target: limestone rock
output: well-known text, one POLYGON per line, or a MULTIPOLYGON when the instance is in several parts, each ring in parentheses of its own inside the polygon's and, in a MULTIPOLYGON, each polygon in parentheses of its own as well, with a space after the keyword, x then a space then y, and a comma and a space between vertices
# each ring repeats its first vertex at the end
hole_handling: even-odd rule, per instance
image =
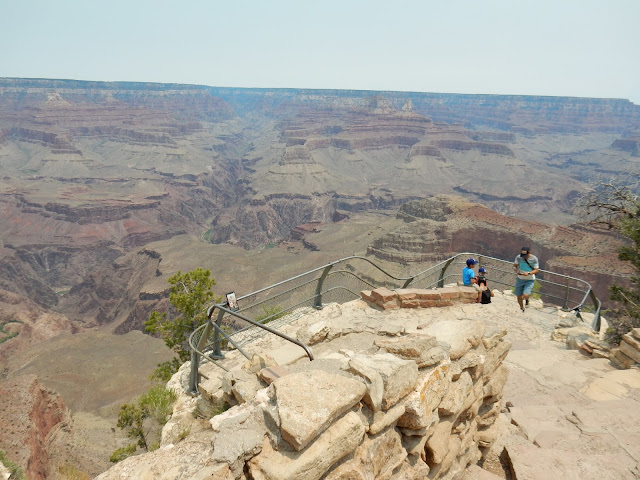
POLYGON ((440 423, 436 425, 435 430, 427 442, 427 463, 430 468, 442 463, 445 457, 450 450, 449 440, 451 437, 452 421, 443 418, 440 423))
POLYGON ((250 373, 256 374, 262 369, 269 367, 275 366, 278 364, 269 355, 265 354, 257 355, 257 354, 252 356, 252 358, 243 364, 242 369, 250 373))
POLYGON ((386 412, 378 412, 374 417, 374 421, 369 427, 367 432, 371 435, 375 435, 394 423, 404 414, 405 410, 404 405, 399 404, 401 405, 397 405, 386 412), (381 416, 376 419, 377 414, 381 416))
POLYGON ((427 464, 419 459, 414 462, 412 461, 405 461, 402 465, 398 472, 391 476, 389 480, 423 480, 427 478, 430 470, 427 464))
POLYGON ((222 389, 226 394, 235 398, 238 403, 244 403, 252 399, 258 390, 263 388, 255 374, 250 373, 243 369, 236 369, 225 373, 222 379, 222 389))
POLYGON ((597 334, 593 332, 591 328, 587 326, 582 325, 568 329, 566 338, 566 342, 567 348, 575 350, 580 349, 581 345, 586 341, 591 338, 597 338, 597 334))
MULTIPOLYGON (((475 349, 468 352, 460 358, 451 364, 451 374, 452 380, 456 381, 463 371, 468 371, 474 381, 482 376, 486 356, 483 349, 481 352, 475 349)), ((477 348, 483 348, 481 345, 477 348)))
POLYGON ((467 469, 464 475, 461 480, 500 480, 504 477, 500 477, 472 463, 467 469))
POLYGON ((500 340, 507 334, 506 328, 502 327, 497 327, 493 326, 487 328, 483 337, 482 342, 486 350, 489 350, 495 347, 500 340))
POLYGON ((292 373, 278 379, 272 384, 275 388, 276 401, 280 418, 282 437, 299 452, 315 439, 318 435, 329 427, 331 423, 358 403, 367 391, 364 383, 358 380, 340 375, 327 373, 321 370, 310 370, 297 373, 292 373))
POLYGON ((570 327, 562 327, 558 328, 555 328, 551 334, 551 340, 559 342, 565 343, 567 338, 567 335, 570 329, 570 327))
POLYGON ((361 442, 364 435, 364 427, 356 413, 350 412, 331 426, 307 448, 302 451, 286 455, 273 449, 268 441, 264 441, 261 453, 248 462, 251 475, 254 480, 318 480, 339 460, 355 450, 361 442))
POLYGON ((330 331, 329 327, 325 321, 320 321, 304 327, 300 329, 297 333, 297 339, 301 342, 309 346, 319 343, 326 339, 330 331))
POLYGON ((471 377, 467 371, 463 372, 458 380, 452 383, 447 392, 438 406, 438 411, 441 416, 455 415, 461 411, 466 399, 467 399, 473 390, 473 383, 471 377))
POLYGON ((511 347, 511 342, 507 340, 502 339, 494 348, 488 351, 486 357, 484 367, 483 377, 486 379, 491 375, 502 362, 506 357, 511 347))
POLYGON ((511 468, 518 480, 536 480, 541 477, 541 472, 544 472, 544 478, 555 479, 575 479, 596 478, 602 480, 630 480, 637 478, 621 458, 616 455, 593 453, 587 456, 571 451, 543 449, 527 445, 507 445, 506 449, 511 468))
POLYGON ((355 451, 352 459, 339 466, 327 475, 326 480, 344 480, 377 478, 382 479, 390 477, 393 470, 401 464, 407 456, 400 440, 400 435, 393 429, 388 429, 384 433, 371 437, 366 436, 363 442, 355 451))
POLYGON ((398 425, 405 428, 418 429, 424 428, 430 426, 430 419, 434 411, 449 388, 450 376, 449 372, 450 368, 450 363, 444 363, 420 373, 415 391, 410 394, 403 402, 405 406, 405 414, 398 420, 398 425))
POLYGON ((258 376, 265 384, 270 385, 273 381, 290 373, 290 372, 286 367, 276 366, 264 368, 258 372, 258 376))
POLYGON ((622 352, 620 348, 613 348, 610 353, 609 358, 612 364, 616 366, 617 368, 626 369, 630 368, 635 362, 634 360, 622 352))
POLYGON ((482 321, 476 320, 446 320, 428 326, 424 332, 437 338, 439 341, 448 343, 451 347, 449 355, 452 360, 458 359, 471 349, 476 347, 482 340, 485 330, 485 325, 482 321))
POLYGON ((261 451, 264 438, 268 435, 268 428, 265 423, 263 410, 254 403, 247 403, 232 408, 223 413, 212 418, 210 422, 214 433, 211 443, 213 447, 212 459, 216 462, 226 463, 236 475, 242 472, 245 462, 261 451))
POLYGON ((365 400, 370 407, 375 411, 388 409, 395 405, 400 399, 411 392, 416 385, 418 374, 418 367, 414 361, 400 359, 393 355, 387 353, 371 355, 355 355, 349 362, 350 371, 364 379, 368 388, 365 400))
POLYGON ((436 338, 428 335, 409 335, 394 339, 377 339, 374 343, 383 350, 405 360, 414 360, 418 365, 418 369, 435 364, 442 360, 445 354, 443 350, 438 346, 436 338))
POLYGON ((501 396, 508 377, 509 368, 505 365, 502 365, 496 369, 489 379, 489 381, 484 385, 483 392, 483 396, 486 398, 485 403, 491 403, 496 401, 501 396))
POLYGON ((221 395, 217 395, 218 392, 225 393, 222 389, 223 383, 223 376, 221 373, 220 375, 209 377, 211 378, 206 378, 200 381, 198 387, 199 391, 206 400, 211 402, 212 404, 223 403, 221 395))
POLYGON ((623 336, 619 346, 621 352, 628 356, 629 358, 633 359, 636 363, 640 363, 640 340, 633 337, 631 333, 627 333, 627 334, 623 336))

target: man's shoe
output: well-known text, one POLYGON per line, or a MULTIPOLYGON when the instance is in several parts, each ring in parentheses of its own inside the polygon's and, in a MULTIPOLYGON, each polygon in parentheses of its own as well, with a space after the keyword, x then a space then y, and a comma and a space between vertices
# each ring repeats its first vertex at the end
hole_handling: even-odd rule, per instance
POLYGON ((525 308, 523 307, 521 307, 521 311, 524 312, 525 312, 525 308))
POLYGON ((527 306, 528 308, 529 304, 529 299, 526 299, 525 302, 525 306, 527 306))

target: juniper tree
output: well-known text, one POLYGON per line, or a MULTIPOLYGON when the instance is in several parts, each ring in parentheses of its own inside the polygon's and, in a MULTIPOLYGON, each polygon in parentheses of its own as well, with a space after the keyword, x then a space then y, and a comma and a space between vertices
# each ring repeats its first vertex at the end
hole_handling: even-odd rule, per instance
POLYGON ((153 378, 166 381, 177 371, 181 364, 189 359, 190 351, 187 343, 189 335, 198 327, 206 321, 206 305, 215 297, 211 289, 216 283, 215 279, 210 278, 210 271, 199 268, 183 274, 179 271, 167 280, 171 285, 169 299, 171 306, 170 313, 153 311, 145 325, 146 330, 151 333, 160 335, 167 346, 173 350, 178 356, 170 361, 160 363, 154 373, 153 378))
POLYGON ((594 189, 583 197, 580 203, 583 210, 583 217, 593 223, 603 225, 618 232, 629 241, 618 250, 618 259, 630 263, 633 268, 633 272, 628 286, 614 284, 610 285, 610 298, 620 306, 621 315, 616 320, 615 328, 608 332, 610 340, 615 341, 619 340, 620 336, 635 327, 640 327, 640 197, 638 193, 640 189, 640 174, 635 173, 622 180, 600 181, 594 185, 594 189))

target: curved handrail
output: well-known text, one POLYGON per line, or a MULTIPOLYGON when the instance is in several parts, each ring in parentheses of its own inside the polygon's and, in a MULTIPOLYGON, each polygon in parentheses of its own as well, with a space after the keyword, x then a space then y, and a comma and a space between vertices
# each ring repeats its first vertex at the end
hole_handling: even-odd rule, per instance
MULTIPOLYGON (((342 291, 342 301, 359 298, 359 291, 384 285, 395 285, 391 288, 406 288, 420 283, 420 288, 442 287, 447 280, 454 282, 460 279, 461 271, 451 271, 454 266, 463 264, 462 259, 470 257, 478 258, 481 266, 488 266, 499 275, 491 275, 491 282, 500 285, 511 286, 515 275, 512 269, 502 269, 503 264, 511 267, 512 262, 476 253, 463 252, 446 259, 415 274, 404 277, 393 275, 366 257, 358 256, 348 256, 268 286, 251 293, 237 297, 238 303, 249 302, 238 310, 230 310, 226 304, 214 303, 207 308, 207 322, 192 333, 189 338, 189 344, 192 350, 192 358, 190 386, 193 392, 197 391, 197 371, 200 356, 215 360, 223 357, 220 348, 220 337, 223 336, 248 358, 247 354, 232 339, 234 334, 228 335, 220 328, 224 316, 235 317, 251 325, 247 328, 256 327, 276 335, 304 349, 309 359, 314 360, 309 346, 241 313, 262 307, 266 313, 266 306, 278 307, 277 313, 292 312, 294 308, 306 305, 322 309, 324 296, 330 295, 334 297, 342 291), (374 278, 352 261, 363 261, 382 274, 384 278, 374 278), (205 355, 208 337, 213 332, 213 354, 205 355), (334 266, 343 263, 346 268, 359 271, 335 270, 334 266), (214 309, 218 309, 218 318, 214 323, 211 318, 214 309), (357 288, 351 288, 343 283, 357 281, 357 288), (309 292, 302 297, 295 298, 297 293, 309 292), (286 302, 283 307, 275 302, 286 302)), ((540 293, 546 298, 556 300, 566 308, 575 311, 578 317, 589 299, 594 304, 595 316, 592 326, 593 330, 599 330, 601 305, 589 283, 579 278, 540 269, 539 283, 550 290, 540 293), (577 291, 581 294, 580 298, 571 300, 577 291), (564 297, 557 296, 557 290, 564 291, 564 297), (545 279, 544 276, 553 276, 555 281, 545 279)))

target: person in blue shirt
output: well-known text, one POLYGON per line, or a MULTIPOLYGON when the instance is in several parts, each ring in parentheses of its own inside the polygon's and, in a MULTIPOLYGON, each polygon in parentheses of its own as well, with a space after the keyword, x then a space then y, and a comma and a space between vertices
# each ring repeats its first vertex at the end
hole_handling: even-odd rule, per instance
POLYGON ((466 262, 466 267, 462 271, 462 277, 463 285, 468 286, 472 286, 477 284, 477 282, 473 268, 476 264, 480 263, 478 261, 472 258, 468 258, 466 262))
POLYGON ((525 306, 529 306, 529 296, 531 295, 535 281, 535 274, 540 271, 538 258, 534 255, 530 253, 531 247, 522 247, 520 255, 515 258, 514 263, 514 269, 517 274, 514 292, 517 297, 518 303, 522 312, 525 312, 525 306), (523 305, 523 298, 525 303, 523 305))

